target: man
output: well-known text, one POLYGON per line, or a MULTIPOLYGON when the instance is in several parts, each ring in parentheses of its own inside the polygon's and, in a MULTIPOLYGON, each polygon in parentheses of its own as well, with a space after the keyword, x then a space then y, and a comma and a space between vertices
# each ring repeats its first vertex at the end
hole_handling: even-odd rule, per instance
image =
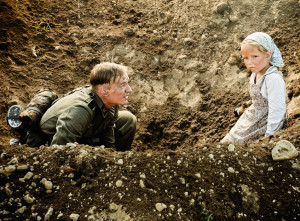
POLYGON ((50 108, 44 114, 40 122, 40 126, 41 130, 44 134, 52 136, 51 145, 64 145, 71 142, 77 142, 83 144, 94 145, 103 145, 110 148, 115 148, 122 151, 130 149, 136 130, 136 117, 131 113, 127 111, 119 111, 118 105, 123 105, 128 103, 128 97, 132 90, 128 83, 129 79, 126 68, 119 64, 105 62, 97 65, 92 69, 90 76, 90 87, 83 87, 76 89, 68 94, 56 100, 50 108))

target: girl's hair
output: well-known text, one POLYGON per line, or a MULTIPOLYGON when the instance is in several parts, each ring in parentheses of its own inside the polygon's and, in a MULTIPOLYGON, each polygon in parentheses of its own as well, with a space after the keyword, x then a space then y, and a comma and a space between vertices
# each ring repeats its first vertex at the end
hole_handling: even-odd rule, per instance
POLYGON ((246 44, 254 46, 261 52, 266 53, 264 52, 268 52, 268 50, 266 49, 261 45, 257 42, 252 40, 246 40, 242 42, 241 45, 246 45, 246 44))
POLYGON ((125 66, 113 63, 107 62, 103 62, 105 63, 102 63, 95 65, 91 72, 90 77, 90 83, 93 89, 96 90, 97 90, 98 85, 101 85, 108 84, 108 85, 116 80, 117 77, 121 77, 122 76, 126 73, 126 69, 125 66))

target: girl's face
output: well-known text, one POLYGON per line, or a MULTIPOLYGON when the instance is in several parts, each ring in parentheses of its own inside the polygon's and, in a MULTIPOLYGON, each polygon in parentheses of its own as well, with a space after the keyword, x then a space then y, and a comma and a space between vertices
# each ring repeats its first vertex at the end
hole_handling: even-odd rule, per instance
POLYGON ((241 47, 241 51, 244 62, 247 68, 248 69, 255 73, 257 73, 261 75, 263 75, 270 66, 269 61, 270 63, 271 54, 273 54, 269 51, 270 52, 262 52, 258 50, 258 48, 252 45, 248 44, 243 44, 241 47))

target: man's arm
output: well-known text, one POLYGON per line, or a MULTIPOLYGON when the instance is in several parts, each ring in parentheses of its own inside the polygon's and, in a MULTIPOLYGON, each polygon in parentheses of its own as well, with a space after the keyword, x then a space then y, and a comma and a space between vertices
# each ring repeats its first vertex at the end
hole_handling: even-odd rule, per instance
POLYGON ((102 136, 103 136, 104 145, 109 148, 115 148, 115 123, 117 119, 118 115, 118 111, 116 111, 112 120, 107 126, 102 136))
POLYGON ((60 145, 66 145, 64 144, 75 142, 79 140, 87 129, 91 121, 92 117, 92 116, 89 111, 85 107, 81 106, 74 106, 69 109, 65 112, 60 115, 57 121, 56 128, 56 132, 51 143, 51 145, 55 144, 60 145))

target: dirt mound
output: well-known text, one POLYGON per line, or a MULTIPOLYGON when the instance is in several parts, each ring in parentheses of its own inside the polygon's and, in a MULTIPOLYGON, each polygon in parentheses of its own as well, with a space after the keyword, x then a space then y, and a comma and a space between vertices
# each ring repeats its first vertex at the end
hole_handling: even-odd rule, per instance
POLYGON ((74 221, 79 214, 79 220, 200 220, 209 220, 210 214, 216 219, 254 219, 289 220, 299 218, 299 157, 289 161, 277 162, 272 161, 270 151, 279 140, 287 139, 298 148, 300 144, 299 130, 300 102, 299 22, 300 4, 298 0, 255 1, 245 0, 228 1, 214 0, 174 0, 162 1, 150 0, 99 1, 91 0, 65 1, 5 0, 0 2, 0 56, 0 76, 2 84, 0 91, 0 117, 1 171, 15 169, 11 174, 1 173, 1 190, 0 219, 4 220, 45 218, 68 220, 71 214, 74 221), (89 146, 43 147, 39 149, 7 145, 10 139, 19 135, 9 128, 4 119, 8 108, 15 103, 25 107, 36 90, 46 86, 61 95, 77 87, 87 84, 90 71, 95 64, 103 61, 111 61, 128 66, 133 92, 128 105, 124 107, 134 113, 138 119, 137 135, 131 152, 121 153, 89 146), (254 31, 262 31, 271 35, 281 51, 286 65, 282 70, 287 86, 289 126, 271 137, 262 139, 257 143, 236 147, 234 153, 228 151, 228 147, 217 143, 236 122, 233 109, 248 99, 248 73, 240 59, 240 41, 254 31), (51 193, 46 193, 44 178, 52 182, 51 193), (24 178, 31 171, 32 177, 24 178), (16 168, 26 164, 22 170, 16 168))

